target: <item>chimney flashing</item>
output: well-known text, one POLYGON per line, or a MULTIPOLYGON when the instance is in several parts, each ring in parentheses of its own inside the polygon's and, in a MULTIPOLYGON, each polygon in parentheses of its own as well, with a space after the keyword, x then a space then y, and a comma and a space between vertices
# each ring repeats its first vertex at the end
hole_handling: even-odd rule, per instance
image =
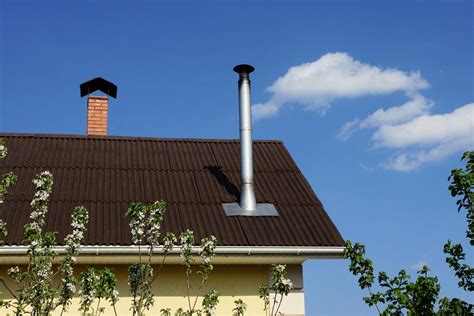
POLYGON ((256 203, 256 209, 251 211, 243 209, 238 203, 223 203, 222 205, 224 209, 226 216, 279 216, 277 211, 274 205, 270 203, 256 203))

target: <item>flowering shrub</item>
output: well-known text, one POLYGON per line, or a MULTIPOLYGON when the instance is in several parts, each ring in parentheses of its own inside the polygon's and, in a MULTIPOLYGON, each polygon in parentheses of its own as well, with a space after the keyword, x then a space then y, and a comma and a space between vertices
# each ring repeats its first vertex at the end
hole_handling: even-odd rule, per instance
POLYGON ((173 233, 169 232, 167 232, 164 237, 163 240, 164 244, 163 251, 166 253, 168 253, 173 250, 174 246, 177 242, 177 238, 176 237, 173 233))
POLYGON ((84 313, 88 312, 92 304, 95 297, 96 283, 96 273, 95 269, 91 268, 87 268, 84 272, 81 273, 80 290, 79 289, 80 301, 80 306, 79 310, 84 313))
POLYGON ((203 314, 207 316, 214 315, 215 313, 216 308, 219 302, 219 294, 216 290, 211 290, 210 292, 206 294, 203 298, 202 305, 203 309, 202 310, 203 314))
MULTIPOLYGON (((142 203, 132 203, 125 215, 130 219, 130 226, 133 244, 139 246, 139 263, 133 264, 129 266, 128 281, 132 297, 132 309, 133 315, 143 315, 145 311, 151 308, 154 303, 154 297, 151 288, 156 276, 151 265, 151 260, 155 248, 159 246, 161 224, 167 204, 163 201, 157 201, 149 205, 142 203), (143 259, 142 246, 148 246, 148 251, 146 263, 143 263, 143 259)), ((167 233, 163 238, 164 245, 163 248, 164 257, 157 273, 159 272, 164 264, 167 255, 173 248, 177 238, 171 233, 167 233)))
MULTIPOLYGON (((154 304, 154 298, 151 288, 156 276, 151 265, 151 259, 155 248, 160 246, 161 226, 166 206, 165 201, 158 201, 149 205, 142 203, 132 203, 126 213, 126 217, 130 219, 130 226, 133 244, 139 246, 139 262, 129 266, 128 281, 129 286, 132 297, 132 308, 133 315, 143 315, 145 311, 151 308, 154 304), (148 246, 148 255, 145 263, 143 258, 142 248, 148 246)), ((195 260, 192 256, 192 251, 195 241, 195 237, 192 231, 186 230, 180 236, 180 249, 183 265, 186 269, 186 274, 187 294, 189 310, 186 312, 177 310, 176 315, 184 314, 187 315, 204 312, 208 314, 212 314, 218 302, 218 297, 217 292, 213 291, 209 292, 205 297, 205 303, 203 311, 195 309, 200 291, 208 279, 210 273, 213 269, 211 262, 216 246, 216 238, 212 235, 201 240, 201 247, 199 254, 201 259, 200 270, 197 272, 201 279, 197 294, 192 305, 189 292, 191 288, 190 277, 192 271, 191 267, 195 260)), ((172 233, 168 232, 163 237, 163 259, 157 273, 161 270, 165 262, 167 255, 173 250, 174 246, 177 242, 176 236, 172 233)), ((163 315, 170 315, 172 310, 164 308, 159 311, 163 315)))
POLYGON ((25 225, 24 242, 28 247, 27 254, 30 260, 27 267, 24 271, 17 266, 8 269, 7 275, 13 280, 17 287, 15 291, 8 287, 5 282, 0 280, 14 298, 11 302, 2 301, 1 306, 14 309, 16 315, 28 313, 32 315, 47 315, 54 311, 57 307, 62 306, 62 311, 66 310, 75 291, 75 280, 73 276, 73 267, 84 233, 88 218, 87 210, 82 207, 77 207, 72 214, 73 232, 66 237, 66 254, 60 265, 59 269, 55 272, 52 268, 53 261, 56 256, 54 249, 56 242, 55 234, 51 232, 44 232, 45 218, 48 210, 47 205, 52 190, 53 178, 50 172, 44 171, 33 180, 35 191, 31 204, 32 210, 29 223, 25 225), (59 287, 53 284, 54 277, 61 273, 62 279, 59 287))
POLYGON ((87 210, 83 207, 76 207, 73 212, 71 225, 73 229, 72 233, 65 238, 66 250, 65 256, 60 266, 60 270, 62 274, 60 296, 57 304, 62 306, 62 312, 66 311, 76 290, 76 285, 77 281, 73 274, 73 267, 76 261, 76 257, 78 256, 81 242, 84 238, 84 233, 86 229, 86 224, 88 223, 89 217, 87 210))
POLYGON ((215 254, 215 249, 217 245, 217 239, 212 235, 201 240, 201 249, 199 255, 201 258, 201 271, 196 272, 200 275, 203 285, 208 279, 209 273, 213 270, 213 266, 210 262, 215 254))
MULTIPOLYGON (((11 172, 4 175, 0 178, 0 204, 2 204, 9 189, 17 180, 17 176, 11 172)), ((6 223, 0 219, 0 246, 4 245, 3 237, 7 236, 7 230, 6 223)), ((0 159, 6 158, 8 151, 4 140, 0 138, 0 159)))
POLYGON ((0 159, 2 159, 6 157, 8 152, 7 147, 4 140, 2 139, 0 139, 0 159))
POLYGON ((52 262, 55 256, 53 248, 56 244, 54 234, 50 232, 43 232, 47 210, 47 203, 52 190, 53 180, 51 173, 44 171, 33 180, 35 187, 35 192, 31 205, 33 210, 30 215, 30 223, 25 225, 24 241, 28 248, 29 262, 27 271, 12 275, 15 281, 26 280, 24 287, 18 283, 17 284, 22 287, 15 306, 17 313, 21 314, 25 312, 25 308, 30 304, 33 314, 46 314, 54 308, 50 302, 56 297, 55 289, 51 281, 53 276, 52 266, 52 262))
POLYGON ((18 177, 11 172, 2 176, 2 178, 0 180, 0 204, 2 204, 4 202, 5 196, 7 193, 9 188, 16 182, 17 178, 18 177))
POLYGON ((79 289, 80 301, 80 306, 79 310, 86 314, 90 314, 89 311, 92 310, 92 314, 99 315, 105 312, 105 308, 100 306, 101 300, 103 299, 110 302, 114 310, 115 315, 117 315, 115 307, 118 300, 118 292, 116 289, 116 278, 111 269, 107 268, 98 271, 92 267, 88 267, 85 271, 81 273, 80 290, 79 289), (97 298, 97 303, 95 309, 91 306, 97 298))
MULTIPOLYGON (((191 303, 190 289, 192 288, 190 277, 192 273, 192 265, 195 261, 192 255, 192 248, 195 242, 195 237, 193 231, 187 230, 180 234, 180 246, 182 263, 185 268, 186 278, 186 287, 188 302, 188 308, 187 314, 191 315, 202 312, 200 310, 196 310, 196 305, 202 288, 208 280, 209 274, 213 269, 211 262, 215 254, 215 249, 217 245, 217 239, 213 236, 206 237, 201 240, 201 247, 199 253, 200 259, 201 257, 200 269, 197 273, 200 277, 200 282, 194 302, 191 303)), ((215 293, 211 291, 209 294, 208 302, 211 302, 209 297, 216 297, 217 305, 218 301, 215 293)))
POLYGON ((235 307, 233 310, 235 316, 243 316, 247 308, 247 304, 244 303, 242 299, 239 299, 234 301, 235 307))
POLYGON ((293 285, 290 279, 285 278, 286 274, 286 265, 277 265, 273 264, 271 267, 271 275, 272 283, 271 288, 274 293, 273 299, 270 299, 269 284, 262 284, 259 290, 260 297, 264 302, 264 311, 270 315, 278 315, 279 310, 283 300, 283 297, 288 295, 293 287, 293 285), (270 307, 270 302, 272 306, 270 307))

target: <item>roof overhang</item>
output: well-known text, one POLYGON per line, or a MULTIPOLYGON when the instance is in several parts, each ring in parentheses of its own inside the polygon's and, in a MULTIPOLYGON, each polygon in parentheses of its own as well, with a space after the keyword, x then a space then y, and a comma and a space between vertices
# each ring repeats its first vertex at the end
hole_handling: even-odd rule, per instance
MULTIPOLYGON (((213 260, 213 264, 300 264, 309 259, 343 259, 344 247, 318 246, 313 247, 307 246, 298 247, 292 246, 218 246, 215 251, 216 256, 213 260)), ((81 247, 80 254, 77 258, 77 264, 129 264, 138 262, 138 256, 140 249, 144 254, 148 253, 149 248, 145 246, 140 247, 136 246, 88 245, 81 247)), ((0 248, 0 265, 13 264, 24 264, 28 263, 27 250, 28 246, 4 246, 0 248)), ((179 264, 183 261, 180 257, 180 249, 177 247, 167 255, 166 264, 179 264)), ((163 259, 163 249, 161 246, 153 249, 152 263, 160 264, 163 259)), ((54 247, 59 259, 64 255, 66 247, 62 246, 54 247)), ((192 252, 196 257, 198 263, 199 261, 198 253, 201 247, 193 247, 192 252)))

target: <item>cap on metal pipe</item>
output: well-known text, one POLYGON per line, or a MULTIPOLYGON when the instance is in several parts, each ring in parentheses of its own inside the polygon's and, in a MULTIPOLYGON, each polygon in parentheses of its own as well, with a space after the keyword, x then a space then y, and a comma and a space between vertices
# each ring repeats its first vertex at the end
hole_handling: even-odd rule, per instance
POLYGON ((241 74, 248 74, 252 73, 255 69, 253 66, 246 64, 242 64, 235 66, 233 69, 234 72, 241 74))

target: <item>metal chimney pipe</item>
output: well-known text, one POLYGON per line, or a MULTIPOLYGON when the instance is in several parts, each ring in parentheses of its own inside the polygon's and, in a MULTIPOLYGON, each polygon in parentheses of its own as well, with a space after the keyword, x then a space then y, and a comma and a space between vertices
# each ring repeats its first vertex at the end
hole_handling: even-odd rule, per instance
POLYGON ((257 206, 254 189, 253 172, 252 134, 251 102, 250 101, 250 83, 249 74, 256 70, 250 65, 242 64, 233 68, 234 71, 239 74, 238 88, 239 92, 240 122, 240 149, 241 171, 241 186, 240 207, 245 211, 255 211, 257 206))
POLYGON ((226 216, 279 216, 277 211, 274 205, 270 203, 256 203, 254 187, 252 143, 252 127, 249 74, 256 70, 252 66, 245 64, 235 66, 233 70, 239 74, 238 89, 239 93, 240 123, 240 147, 241 169, 241 193, 239 203, 223 203, 222 206, 226 216))

